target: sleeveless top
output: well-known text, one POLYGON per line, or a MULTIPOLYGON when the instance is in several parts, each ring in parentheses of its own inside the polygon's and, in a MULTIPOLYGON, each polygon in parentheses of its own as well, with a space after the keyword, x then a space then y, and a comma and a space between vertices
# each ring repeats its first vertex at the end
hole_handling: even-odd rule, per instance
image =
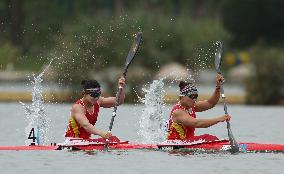
MULTIPOLYGON (((84 128, 80 126, 72 115, 71 115, 65 136, 66 137, 80 138, 87 139, 91 137, 91 134, 87 132, 84 128)), ((78 104, 85 108, 85 114, 86 118, 90 121, 88 122, 94 126, 97 120, 98 115, 100 106, 99 105, 97 102, 93 105, 93 113, 90 113, 84 105, 82 99, 80 99, 76 101, 75 104, 78 104)))
POLYGON ((174 105, 171 111, 170 116, 169 122, 168 135, 167 139, 170 140, 188 140, 193 137, 194 137, 195 128, 188 126, 182 125, 181 123, 177 123, 173 121, 173 112, 177 110, 185 110, 188 114, 189 118, 190 117, 196 118, 195 109, 195 105, 190 109, 187 110, 187 109, 178 103, 175 105, 174 105))

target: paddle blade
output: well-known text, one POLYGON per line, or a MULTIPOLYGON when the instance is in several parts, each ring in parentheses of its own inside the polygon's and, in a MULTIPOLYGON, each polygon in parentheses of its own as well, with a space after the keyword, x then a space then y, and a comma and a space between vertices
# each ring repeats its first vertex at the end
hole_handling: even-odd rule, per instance
POLYGON ((230 127, 230 123, 228 121, 227 123, 228 135, 231 147, 231 153, 234 154, 238 153, 240 152, 238 143, 237 142, 234 137, 230 127))
POLYGON ((126 60, 125 64, 124 71, 123 75, 126 76, 127 70, 129 65, 130 65, 136 54, 142 39, 142 32, 138 32, 135 36, 134 41, 131 47, 126 60))
POLYGON ((217 41, 216 44, 217 46, 215 54, 215 66, 217 73, 221 73, 221 69, 220 71, 222 60, 222 43, 219 41, 217 41))

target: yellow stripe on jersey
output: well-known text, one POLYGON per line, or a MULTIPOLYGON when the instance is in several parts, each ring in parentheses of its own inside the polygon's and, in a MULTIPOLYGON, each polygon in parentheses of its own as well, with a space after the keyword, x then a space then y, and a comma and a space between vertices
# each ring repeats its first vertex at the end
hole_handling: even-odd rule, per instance
POLYGON ((72 128, 73 132, 75 136, 75 137, 79 137, 79 129, 78 131, 79 128, 73 116, 70 117, 70 123, 72 124, 70 124, 72 128))
POLYGON ((173 128, 177 131, 179 135, 181 140, 184 140, 186 137, 186 133, 184 127, 183 128, 182 124, 177 123, 173 122, 172 124, 172 128, 173 128))

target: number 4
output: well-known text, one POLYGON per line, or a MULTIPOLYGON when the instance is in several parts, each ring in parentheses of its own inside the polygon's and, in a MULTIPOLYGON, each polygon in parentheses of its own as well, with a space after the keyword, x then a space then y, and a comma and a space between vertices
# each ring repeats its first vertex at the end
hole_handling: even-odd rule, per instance
POLYGON ((35 131, 34 128, 32 128, 29 134, 28 139, 32 139, 33 140, 31 144, 29 145, 35 145, 36 141, 36 139, 37 139, 35 135, 35 131))

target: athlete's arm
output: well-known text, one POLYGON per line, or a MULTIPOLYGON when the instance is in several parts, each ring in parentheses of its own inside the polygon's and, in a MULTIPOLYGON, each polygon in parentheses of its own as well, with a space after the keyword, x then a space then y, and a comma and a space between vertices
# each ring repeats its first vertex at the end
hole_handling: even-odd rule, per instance
MULTIPOLYGON (((101 107, 107 108, 114 107, 114 105, 115 107, 116 97, 100 97, 98 101, 101 107)), ((125 84, 125 78, 121 77, 118 82, 119 89, 120 88, 122 88, 119 99, 119 101, 118 105, 122 104, 123 103, 124 103, 125 96, 125 92, 124 88, 125 84)))
POLYGON ((82 106, 78 105, 79 104, 74 104, 71 111, 71 114, 79 125, 83 127, 88 133, 98 135, 104 138, 107 138, 111 136, 111 134, 110 133, 101 131, 96 128, 91 124, 90 124, 88 119, 86 117, 83 110, 82 106))
POLYGON ((220 89, 218 88, 217 87, 211 96, 208 100, 200 101, 199 101, 195 103, 196 107, 196 112, 202 112, 212 108, 218 103, 220 95, 220 89))
POLYGON ((208 100, 200 101, 196 102, 196 110, 197 112, 201 112, 212 108, 218 103, 220 96, 220 86, 222 82, 223 80, 224 82, 224 79, 222 75, 218 74, 216 77, 216 87, 213 93, 209 99, 208 100))
POLYGON ((188 114, 186 111, 182 110, 177 110, 173 112, 173 120, 174 122, 183 124, 183 125, 192 127, 197 128, 207 128, 220 122, 231 119, 229 115, 224 115, 222 116, 209 119, 197 119, 190 116, 188 116, 188 114))

